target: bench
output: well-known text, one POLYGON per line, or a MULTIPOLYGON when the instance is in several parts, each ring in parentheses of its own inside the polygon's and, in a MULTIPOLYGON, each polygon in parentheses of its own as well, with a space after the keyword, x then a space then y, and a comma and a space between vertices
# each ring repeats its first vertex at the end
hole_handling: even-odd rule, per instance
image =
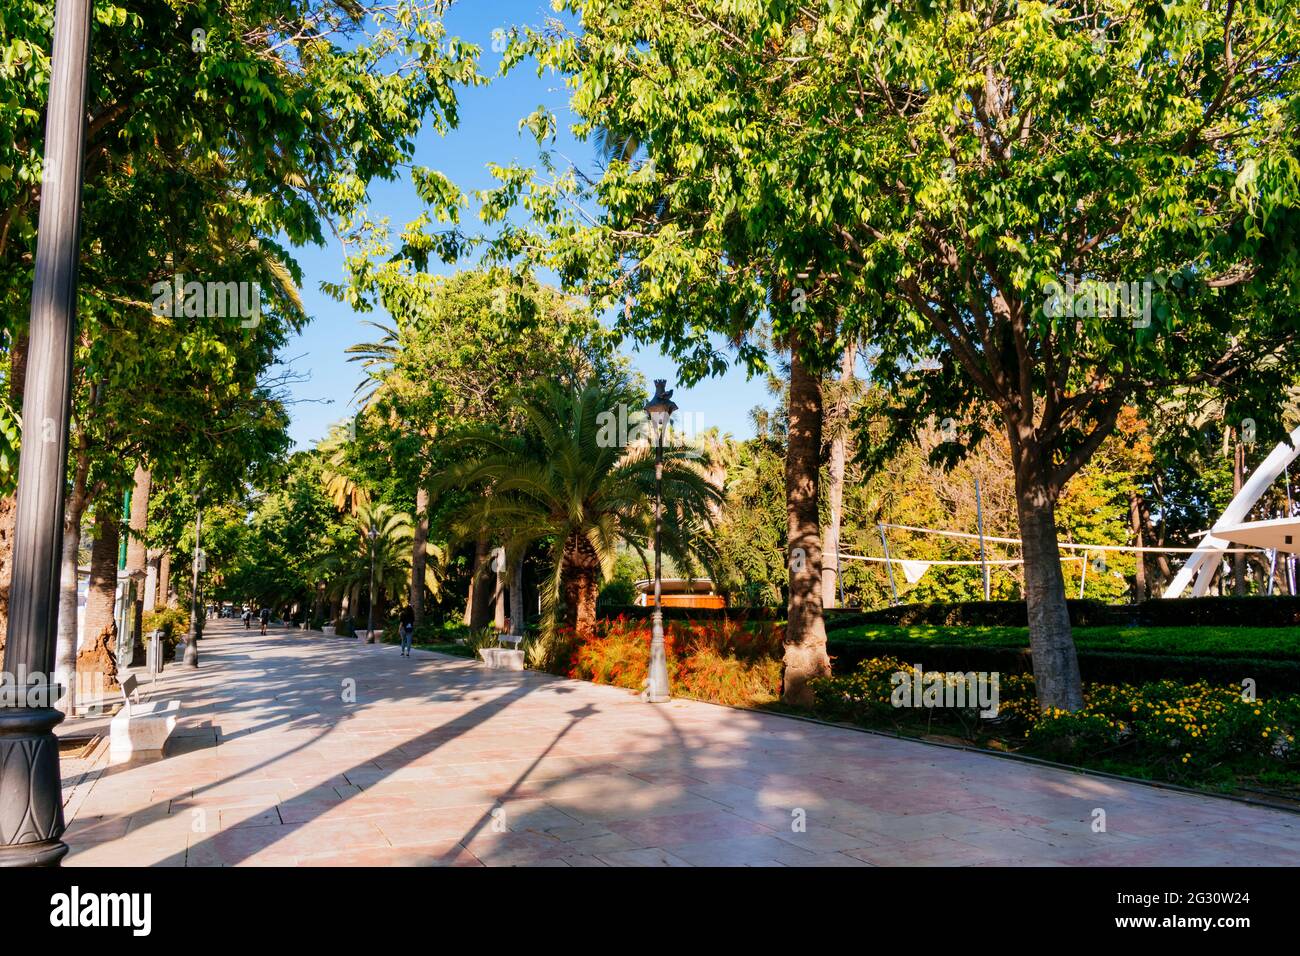
POLYGON ((124 703, 123 707, 112 719, 110 725, 110 764, 119 764, 141 756, 160 756, 166 741, 175 727, 180 709, 180 702, 175 700, 139 702, 137 676, 131 675, 120 683, 124 703))
POLYGON ((503 645, 513 645, 513 648, 502 647, 487 647, 479 648, 478 653, 484 664, 491 669, 500 669, 521 671, 525 669, 524 653, 521 646, 524 636, 520 635, 499 634, 498 642, 503 645))

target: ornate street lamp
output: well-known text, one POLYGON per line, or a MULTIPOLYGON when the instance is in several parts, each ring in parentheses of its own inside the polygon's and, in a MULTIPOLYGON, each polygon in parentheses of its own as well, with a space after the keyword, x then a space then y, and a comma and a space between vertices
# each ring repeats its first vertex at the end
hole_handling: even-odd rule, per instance
POLYGON ((56 866, 66 853, 58 745, 52 730, 64 717, 52 705, 58 694, 48 683, 53 670, 57 632, 65 479, 73 354, 90 21, 91 0, 58 0, 56 7, 30 323, 29 362, 25 383, 10 604, 4 672, 36 678, 35 683, 12 687, 18 698, 0 707, 0 866, 56 866))
POLYGON ((370 585, 368 605, 368 623, 366 643, 374 643, 373 627, 374 621, 375 580, 375 545, 377 537, 377 531, 372 521, 367 533, 369 541, 370 561, 370 585))
POLYGON ((656 440, 654 564, 654 605, 647 696, 648 702, 659 703, 670 701, 669 684, 664 637, 661 592, 661 541, 662 507, 663 441, 671 415, 678 407, 671 400, 672 390, 665 391, 666 380, 655 380, 655 393, 644 409, 655 426, 656 440))

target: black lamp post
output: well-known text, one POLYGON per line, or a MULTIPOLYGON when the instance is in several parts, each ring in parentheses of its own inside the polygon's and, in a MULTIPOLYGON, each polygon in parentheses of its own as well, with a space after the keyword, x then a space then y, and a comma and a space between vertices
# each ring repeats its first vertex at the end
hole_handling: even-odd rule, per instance
POLYGON ((661 592, 661 542, 662 506, 663 442, 669 419, 677 407, 671 400, 672 390, 665 391, 666 380, 655 380, 655 394, 645 408, 656 429, 656 473, 654 552, 654 605, 647 696, 648 702, 659 703, 670 701, 669 684, 664 637, 661 592))
POLYGON ((0 706, 0 866, 56 866, 66 853, 58 745, 52 731, 64 716, 52 706, 58 694, 50 685, 56 642, 75 315, 91 0, 58 0, 56 10, 31 311, 28 367, 25 384, 11 593, 4 672, 28 678, 12 686, 15 696, 0 706))
POLYGON ((366 643, 374 643, 373 627, 374 621, 375 580, 375 545, 377 538, 377 531, 372 522, 366 534, 369 540, 370 562, 370 584, 368 606, 368 622, 366 643))

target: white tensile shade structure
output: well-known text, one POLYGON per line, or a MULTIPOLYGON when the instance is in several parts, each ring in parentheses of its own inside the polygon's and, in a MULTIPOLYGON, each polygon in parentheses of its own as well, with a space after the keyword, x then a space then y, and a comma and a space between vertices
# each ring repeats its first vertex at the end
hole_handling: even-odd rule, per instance
POLYGON ((1300 427, 1290 433, 1290 442, 1280 442, 1241 487, 1211 530, 1181 569, 1163 596, 1167 599, 1179 598, 1190 583, 1193 596, 1204 596, 1220 563, 1222 553, 1231 542, 1295 552, 1295 545, 1287 546, 1285 542, 1288 534, 1295 541, 1300 541, 1300 519, 1289 518, 1259 522, 1245 522, 1252 507, 1300 453, 1300 427), (1242 535, 1258 535, 1264 536, 1251 541, 1242 535), (1281 525, 1290 525, 1292 530, 1282 530, 1281 525), (1284 543, 1257 543, 1264 540, 1284 543))
POLYGON ((1252 522, 1215 529, 1214 536, 1236 544, 1259 548, 1300 554, 1300 517, 1252 522))

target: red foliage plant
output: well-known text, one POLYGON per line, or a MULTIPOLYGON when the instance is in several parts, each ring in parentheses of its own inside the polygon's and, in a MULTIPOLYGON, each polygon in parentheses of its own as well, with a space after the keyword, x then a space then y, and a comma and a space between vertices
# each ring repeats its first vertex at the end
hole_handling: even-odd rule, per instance
MULTIPOLYGON (((665 622, 665 640, 672 694, 736 706, 749 706, 769 702, 779 697, 784 628, 765 622, 745 626, 730 620, 702 622, 665 622)), ((561 635, 568 648, 567 676, 640 691, 644 686, 648 670, 651 622, 620 617, 599 623, 594 635, 583 640, 571 633, 561 635)))

